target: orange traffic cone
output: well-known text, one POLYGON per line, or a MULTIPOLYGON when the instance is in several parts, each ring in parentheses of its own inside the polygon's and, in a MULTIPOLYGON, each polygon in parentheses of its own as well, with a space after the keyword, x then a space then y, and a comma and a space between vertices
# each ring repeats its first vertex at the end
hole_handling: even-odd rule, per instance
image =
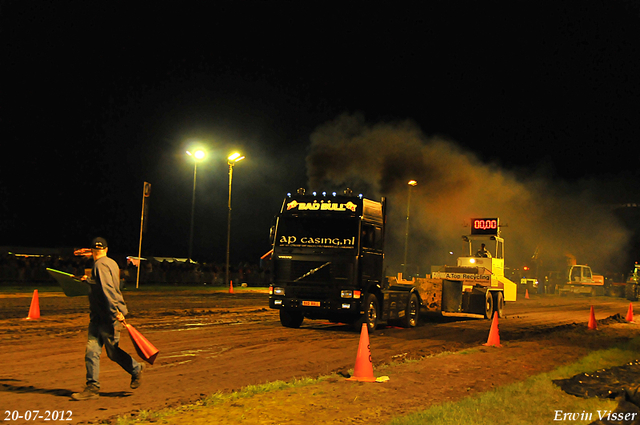
POLYGON ((626 321, 628 322, 632 322, 634 321, 633 316, 633 310, 632 303, 630 303, 629 306, 628 311, 626 317, 626 321))
POLYGON ((367 324, 363 322, 360 339, 353 376, 347 379, 349 380, 365 382, 376 382, 376 379, 373 374, 373 369, 371 359, 368 331, 367 324))
POLYGON ((38 290, 36 289, 33 294, 29 312, 28 317, 24 320, 36 320, 40 318, 40 312, 39 303, 38 290))
POLYGON ((232 280, 230 280, 229 289, 229 293, 232 294, 234 293, 232 280))
POLYGON ((530 299, 528 289, 524 290, 526 291, 525 294, 525 299, 530 299))
POLYGON ((590 311, 590 316, 588 324, 588 329, 591 330, 597 330, 597 323, 595 318, 594 309, 592 305, 590 311))
POLYGON ((497 312, 494 312, 492 322, 488 339, 487 343, 483 344, 485 346, 490 346, 501 347, 498 326, 498 317, 497 312))
POLYGON ((129 333, 130 337, 136 351, 140 357, 153 366, 153 364, 159 352, 159 350, 152 344, 138 331, 131 325, 125 322, 124 325, 127 329, 129 333))

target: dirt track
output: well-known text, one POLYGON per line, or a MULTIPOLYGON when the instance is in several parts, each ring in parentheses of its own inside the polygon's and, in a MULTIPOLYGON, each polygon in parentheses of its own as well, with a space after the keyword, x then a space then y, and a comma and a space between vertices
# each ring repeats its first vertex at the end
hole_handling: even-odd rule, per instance
MULTIPOLYGON (((125 296, 131 312, 127 320, 161 350, 156 363, 147 369, 142 387, 135 392, 129 389, 129 376, 103 355, 100 399, 83 402, 70 401, 70 394, 82 389, 84 381, 84 349, 88 316, 87 300, 83 297, 67 298, 59 294, 40 294, 41 320, 24 321, 29 309, 31 294, 0 297, 0 414, 6 419, 6 411, 71 411, 73 423, 94 422, 141 410, 154 410, 193 402, 217 391, 234 391, 247 385, 306 376, 315 377, 353 368, 359 336, 346 326, 306 320, 300 330, 280 327, 277 312, 267 309, 267 294, 238 290, 235 294, 208 292, 126 292, 125 296)), ((620 312, 624 317, 629 304, 624 299, 600 297, 592 298, 566 298, 547 296, 507 304, 505 319, 500 320, 500 336, 503 341, 526 342, 528 352, 534 351, 538 340, 575 322, 583 327, 589 319, 589 306, 594 305, 598 321, 620 312)), ((479 345, 487 340, 490 321, 472 318, 443 318, 424 323, 414 329, 382 328, 370 336, 373 367, 394 360, 419 357, 479 345)), ((559 337, 557 352, 579 354, 592 348, 593 342, 564 341, 559 337)), ((531 372, 550 368, 561 361, 550 356, 548 362, 536 360, 531 372)), ((129 352, 135 351, 124 331, 121 346, 129 352)), ((546 338, 539 348, 550 349, 546 338)))

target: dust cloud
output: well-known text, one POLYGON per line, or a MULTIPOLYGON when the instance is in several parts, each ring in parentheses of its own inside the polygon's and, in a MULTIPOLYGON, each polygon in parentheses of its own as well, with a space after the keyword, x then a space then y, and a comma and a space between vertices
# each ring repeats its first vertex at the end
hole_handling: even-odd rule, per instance
POLYGON ((540 171, 507 170, 495 164, 482 162, 473 152, 467 151, 451 140, 426 136, 412 121, 372 124, 366 123, 363 116, 346 114, 317 128, 312 135, 307 161, 308 189, 328 192, 349 187, 371 199, 388 198, 388 216, 386 258, 388 272, 400 271, 403 262, 407 205, 410 190, 410 228, 408 264, 423 273, 429 273, 431 266, 455 263, 455 258, 463 254, 462 235, 469 234, 469 218, 500 217, 501 235, 505 240, 505 262, 507 267, 518 269, 536 254, 541 262, 541 269, 551 270, 566 266, 565 255, 574 255, 578 264, 589 264, 598 274, 617 268, 628 238, 626 231, 616 218, 611 207, 598 203, 589 189, 553 180, 540 171), (409 190, 408 180, 416 180, 419 184, 409 190))

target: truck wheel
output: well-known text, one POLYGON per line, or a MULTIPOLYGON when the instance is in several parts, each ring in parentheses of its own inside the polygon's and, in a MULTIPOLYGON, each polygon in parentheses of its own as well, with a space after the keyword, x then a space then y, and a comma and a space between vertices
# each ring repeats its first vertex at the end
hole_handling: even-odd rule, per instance
POLYGON ((279 312, 280 321, 282 326, 290 328, 299 328, 304 320, 304 315, 300 312, 281 309, 279 312))
POLYGON ((492 319, 493 307, 493 297, 490 291, 487 291, 486 294, 485 298, 485 302, 484 317, 488 319, 492 319))
POLYGON ((410 293, 409 300, 405 311, 405 315, 402 321, 402 327, 409 328, 417 326, 419 320, 420 310, 420 304, 417 295, 414 293, 410 293))
POLYGON ((494 300, 493 300, 495 311, 496 312, 498 313, 498 317, 501 318, 503 317, 504 305, 504 296, 502 292, 495 292, 494 295, 494 300))
POLYGON ((373 332, 377 326, 377 319, 379 310, 377 297, 373 294, 367 294, 364 299, 364 313, 359 318, 354 321, 353 325, 356 331, 361 330, 363 322, 367 324, 368 330, 369 332, 373 332))
POLYGON ((636 292, 635 284, 631 283, 629 283, 625 285, 625 295, 628 301, 637 301, 638 299, 637 290, 636 292))

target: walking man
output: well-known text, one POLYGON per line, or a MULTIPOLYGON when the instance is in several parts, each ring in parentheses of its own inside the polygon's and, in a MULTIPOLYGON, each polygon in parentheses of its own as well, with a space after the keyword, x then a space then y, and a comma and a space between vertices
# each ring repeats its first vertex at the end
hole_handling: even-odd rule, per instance
POLYGON ((117 363, 132 376, 130 386, 133 390, 140 386, 144 366, 139 363, 119 347, 119 338, 122 324, 128 311, 120 289, 119 268, 116 262, 107 256, 107 243, 105 239, 98 237, 93 240, 90 246, 94 263, 92 271, 92 277, 85 276, 81 278, 89 284, 90 319, 85 356, 86 372, 86 388, 81 392, 72 394, 72 400, 98 399, 100 386, 99 379, 100 357, 104 345, 109 359, 117 363))

